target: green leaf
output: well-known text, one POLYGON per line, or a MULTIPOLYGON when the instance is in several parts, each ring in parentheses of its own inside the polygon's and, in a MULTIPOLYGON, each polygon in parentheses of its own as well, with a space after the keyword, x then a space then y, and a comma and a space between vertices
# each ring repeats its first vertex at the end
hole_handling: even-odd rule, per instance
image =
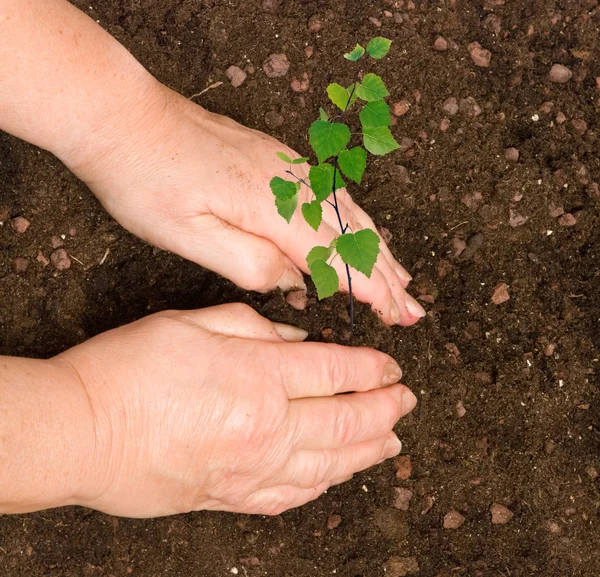
POLYGON ((349 94, 346 89, 342 86, 336 83, 331 83, 327 88, 327 93, 332 103, 337 106, 340 110, 345 111, 347 103, 349 98, 349 94))
POLYGON ((357 44, 353 50, 351 52, 344 54, 344 58, 351 61, 356 61, 360 59, 364 54, 365 53, 365 49, 359 44, 357 44))
POLYGON ((389 93, 384 83, 380 77, 372 73, 368 73, 364 77, 361 83, 357 85, 356 91, 359 98, 368 102, 373 101, 380 100, 389 95, 389 93))
POLYGON ((376 37, 369 42, 367 46, 367 51, 371 57, 377 60, 381 59, 386 56, 389 51, 392 42, 388 39, 381 37, 376 37))
POLYGON ((309 158, 307 157, 303 157, 292 160, 291 163, 293 165, 297 165, 302 164, 308 162, 309 158))
POLYGON ((278 152, 276 153, 279 158, 285 162, 290 163, 292 162, 291 158, 286 154, 282 152, 278 152))
POLYGON ((276 175, 270 182, 270 187, 273 193, 277 199, 284 200, 288 200, 297 194, 299 187, 297 186, 299 183, 292 182, 284 179, 276 175))
POLYGON ((360 113, 360 120, 363 128, 373 128, 383 126, 391 126, 392 124, 390 109, 387 103, 383 100, 378 100, 376 101, 370 102, 364 106, 360 113))
POLYGON ((306 258, 307 263, 309 267, 317 260, 327 261, 330 257, 333 252, 333 247, 316 246, 310 251, 306 258))
POLYGON ((327 122, 328 122, 329 119, 327 113, 324 108, 320 107, 319 110, 320 120, 327 122))
POLYGON ((311 126, 309 130, 309 141, 320 163, 344 150, 351 139, 350 129, 345 124, 339 123, 331 123, 320 120, 316 120, 311 126))
POLYGON ((302 213, 307 223, 317 232, 322 220, 322 207, 319 201, 316 200, 309 203, 304 203, 302 206, 302 213))
POLYGON ((360 185, 360 183, 366 167, 367 152, 361 147, 355 147, 351 149, 343 151, 339 154, 338 161, 340 168, 347 177, 360 185))
POLYGON ((356 101, 358 97, 357 91, 355 87, 355 84, 351 84, 347 89, 349 95, 351 95, 350 97, 350 101, 347 106, 347 109, 351 107, 356 101))
POLYGON ((377 127, 375 128, 367 128, 363 129, 364 143, 365 148, 374 155, 384 155, 399 148, 400 147, 387 127, 377 127))
POLYGON ((336 249, 345 264, 347 264, 370 278, 371 274, 379 253, 379 237, 372 229, 365 229, 353 234, 349 233, 345 233, 338 238, 336 249))
POLYGON ((285 199, 276 198, 275 202, 278 212, 289 224, 294 213, 296 209, 298 201, 298 196, 294 194, 293 198, 285 199))
MULTIPOLYGON (((309 178, 312 190, 318 202, 322 202, 328 198, 333 192, 334 168, 330 163, 324 163, 317 166, 310 167, 309 178)), ((338 170, 335 178, 336 190, 347 186, 338 170)))
POLYGON ((317 289, 318 297, 319 299, 323 299, 333 295, 339 290, 339 278, 334 268, 329 265, 323 260, 318 259, 313 261, 309 267, 313 281, 317 289))

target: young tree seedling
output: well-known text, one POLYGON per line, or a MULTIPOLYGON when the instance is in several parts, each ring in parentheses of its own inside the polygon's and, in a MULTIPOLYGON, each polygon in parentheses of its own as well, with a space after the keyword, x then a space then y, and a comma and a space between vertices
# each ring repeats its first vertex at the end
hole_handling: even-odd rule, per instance
MULTIPOLYGON (((331 206, 337 216, 340 233, 328 246, 316 246, 308 253, 306 260, 320 300, 333 295, 339 290, 339 277, 331 263, 338 255, 345 266, 349 289, 351 329, 354 325, 354 310, 351 268, 370 278, 380 250, 378 234, 373 229, 351 230, 348 223, 344 222, 339 207, 337 191, 347 186, 342 176, 360 185, 366 167, 367 151, 374 155, 382 156, 400 148, 389 129, 392 123, 389 107, 385 100, 389 93, 382 79, 373 73, 368 73, 347 88, 337 83, 330 84, 327 89, 328 98, 338 110, 335 118, 330 119, 324 109, 320 108, 320 118, 313 123, 309 130, 309 143, 318 159, 318 165, 310 167, 308 180, 295 175, 293 166, 306 163, 309 159, 305 157, 294 159, 282 152, 277 153, 278 157, 290 165, 286 173, 296 180, 291 181, 277 176, 272 179, 270 185, 278 212, 289 223, 296 211, 298 203, 298 193, 304 185, 312 191, 313 200, 302 204, 301 212, 306 222, 317 232, 322 221, 324 202, 331 206), (362 144, 349 148, 353 135, 345 121, 348 113, 358 108, 358 100, 362 104, 358 115, 360 119, 362 144)), ((357 44, 352 51, 343 55, 348 61, 357 62, 366 54, 376 60, 384 58, 390 49, 391 41, 382 37, 378 37, 371 40, 365 48, 357 44)))

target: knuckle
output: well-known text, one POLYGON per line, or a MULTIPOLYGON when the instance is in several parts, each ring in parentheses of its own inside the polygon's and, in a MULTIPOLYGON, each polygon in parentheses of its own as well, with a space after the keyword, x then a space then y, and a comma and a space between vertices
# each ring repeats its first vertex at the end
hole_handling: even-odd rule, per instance
POLYGON ((360 425, 360 419, 357 411, 345 400, 339 399, 338 405, 334 419, 335 434, 340 446, 345 446, 351 443, 356 436, 357 431, 360 425))
POLYGON ((330 383, 332 391, 335 393, 342 389, 348 374, 347 367, 348 355, 344 354, 342 347, 332 347, 327 366, 326 382, 330 383))

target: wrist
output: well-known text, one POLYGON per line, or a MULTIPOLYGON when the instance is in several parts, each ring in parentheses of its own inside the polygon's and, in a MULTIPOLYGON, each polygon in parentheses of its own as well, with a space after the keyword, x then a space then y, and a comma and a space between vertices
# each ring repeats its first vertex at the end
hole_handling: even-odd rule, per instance
POLYGON ((3 357, 0 366, 0 404, 2 415, 0 422, 0 458, 2 474, 0 478, 0 513, 21 513, 79 503, 86 476, 89 472, 89 462, 95 455, 94 418, 85 389, 67 365, 52 359, 46 361, 3 357))

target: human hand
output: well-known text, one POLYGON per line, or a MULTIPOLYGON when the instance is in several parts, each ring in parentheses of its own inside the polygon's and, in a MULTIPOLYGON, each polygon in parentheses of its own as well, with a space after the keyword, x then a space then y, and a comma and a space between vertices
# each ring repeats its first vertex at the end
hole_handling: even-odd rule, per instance
POLYGON ((84 478, 73 502, 116 515, 132 517, 152 517, 205 509, 274 515, 317 498, 332 485, 345 481, 354 473, 399 453, 401 445, 392 429, 397 420, 414 408, 416 398, 405 386, 396 383, 402 375, 393 358, 371 349, 298 342, 307 336, 302 330, 269 322, 245 305, 232 304, 195 311, 165 311, 96 337, 57 356, 53 361, 73 370, 86 390, 94 417, 94 449, 86 447, 84 478))
MULTIPOLYGON (((183 256, 228 278, 243 288, 265 292, 278 287, 284 290, 305 287, 301 271, 309 273, 305 257, 315 245, 327 245, 340 234, 334 210, 324 203, 323 223, 317 233, 295 214, 289 226, 277 213, 268 183, 274 175, 285 176, 286 165, 275 156, 280 150, 295 158, 299 155, 274 139, 260 132, 246 128, 228 118, 210 113, 161 85, 144 107, 145 114, 134 122, 111 120, 120 132, 92 135, 95 142, 85 160, 79 159, 70 166, 90 187, 110 213, 126 228, 155 245, 183 256)), ((424 309, 404 291, 411 277, 395 259, 382 239, 380 254, 370 279, 360 273, 353 276, 353 292, 359 300, 369 303, 386 324, 412 325, 425 315, 424 309)), ((354 230, 376 228, 367 214, 355 204, 344 189, 337 193, 343 219, 354 230)), ((348 290, 344 264, 338 259, 333 264, 338 270, 342 290, 348 290)), ((298 176, 307 178, 307 164, 294 167, 298 176)), ((300 201, 309 201, 310 190, 302 186, 300 201)))

